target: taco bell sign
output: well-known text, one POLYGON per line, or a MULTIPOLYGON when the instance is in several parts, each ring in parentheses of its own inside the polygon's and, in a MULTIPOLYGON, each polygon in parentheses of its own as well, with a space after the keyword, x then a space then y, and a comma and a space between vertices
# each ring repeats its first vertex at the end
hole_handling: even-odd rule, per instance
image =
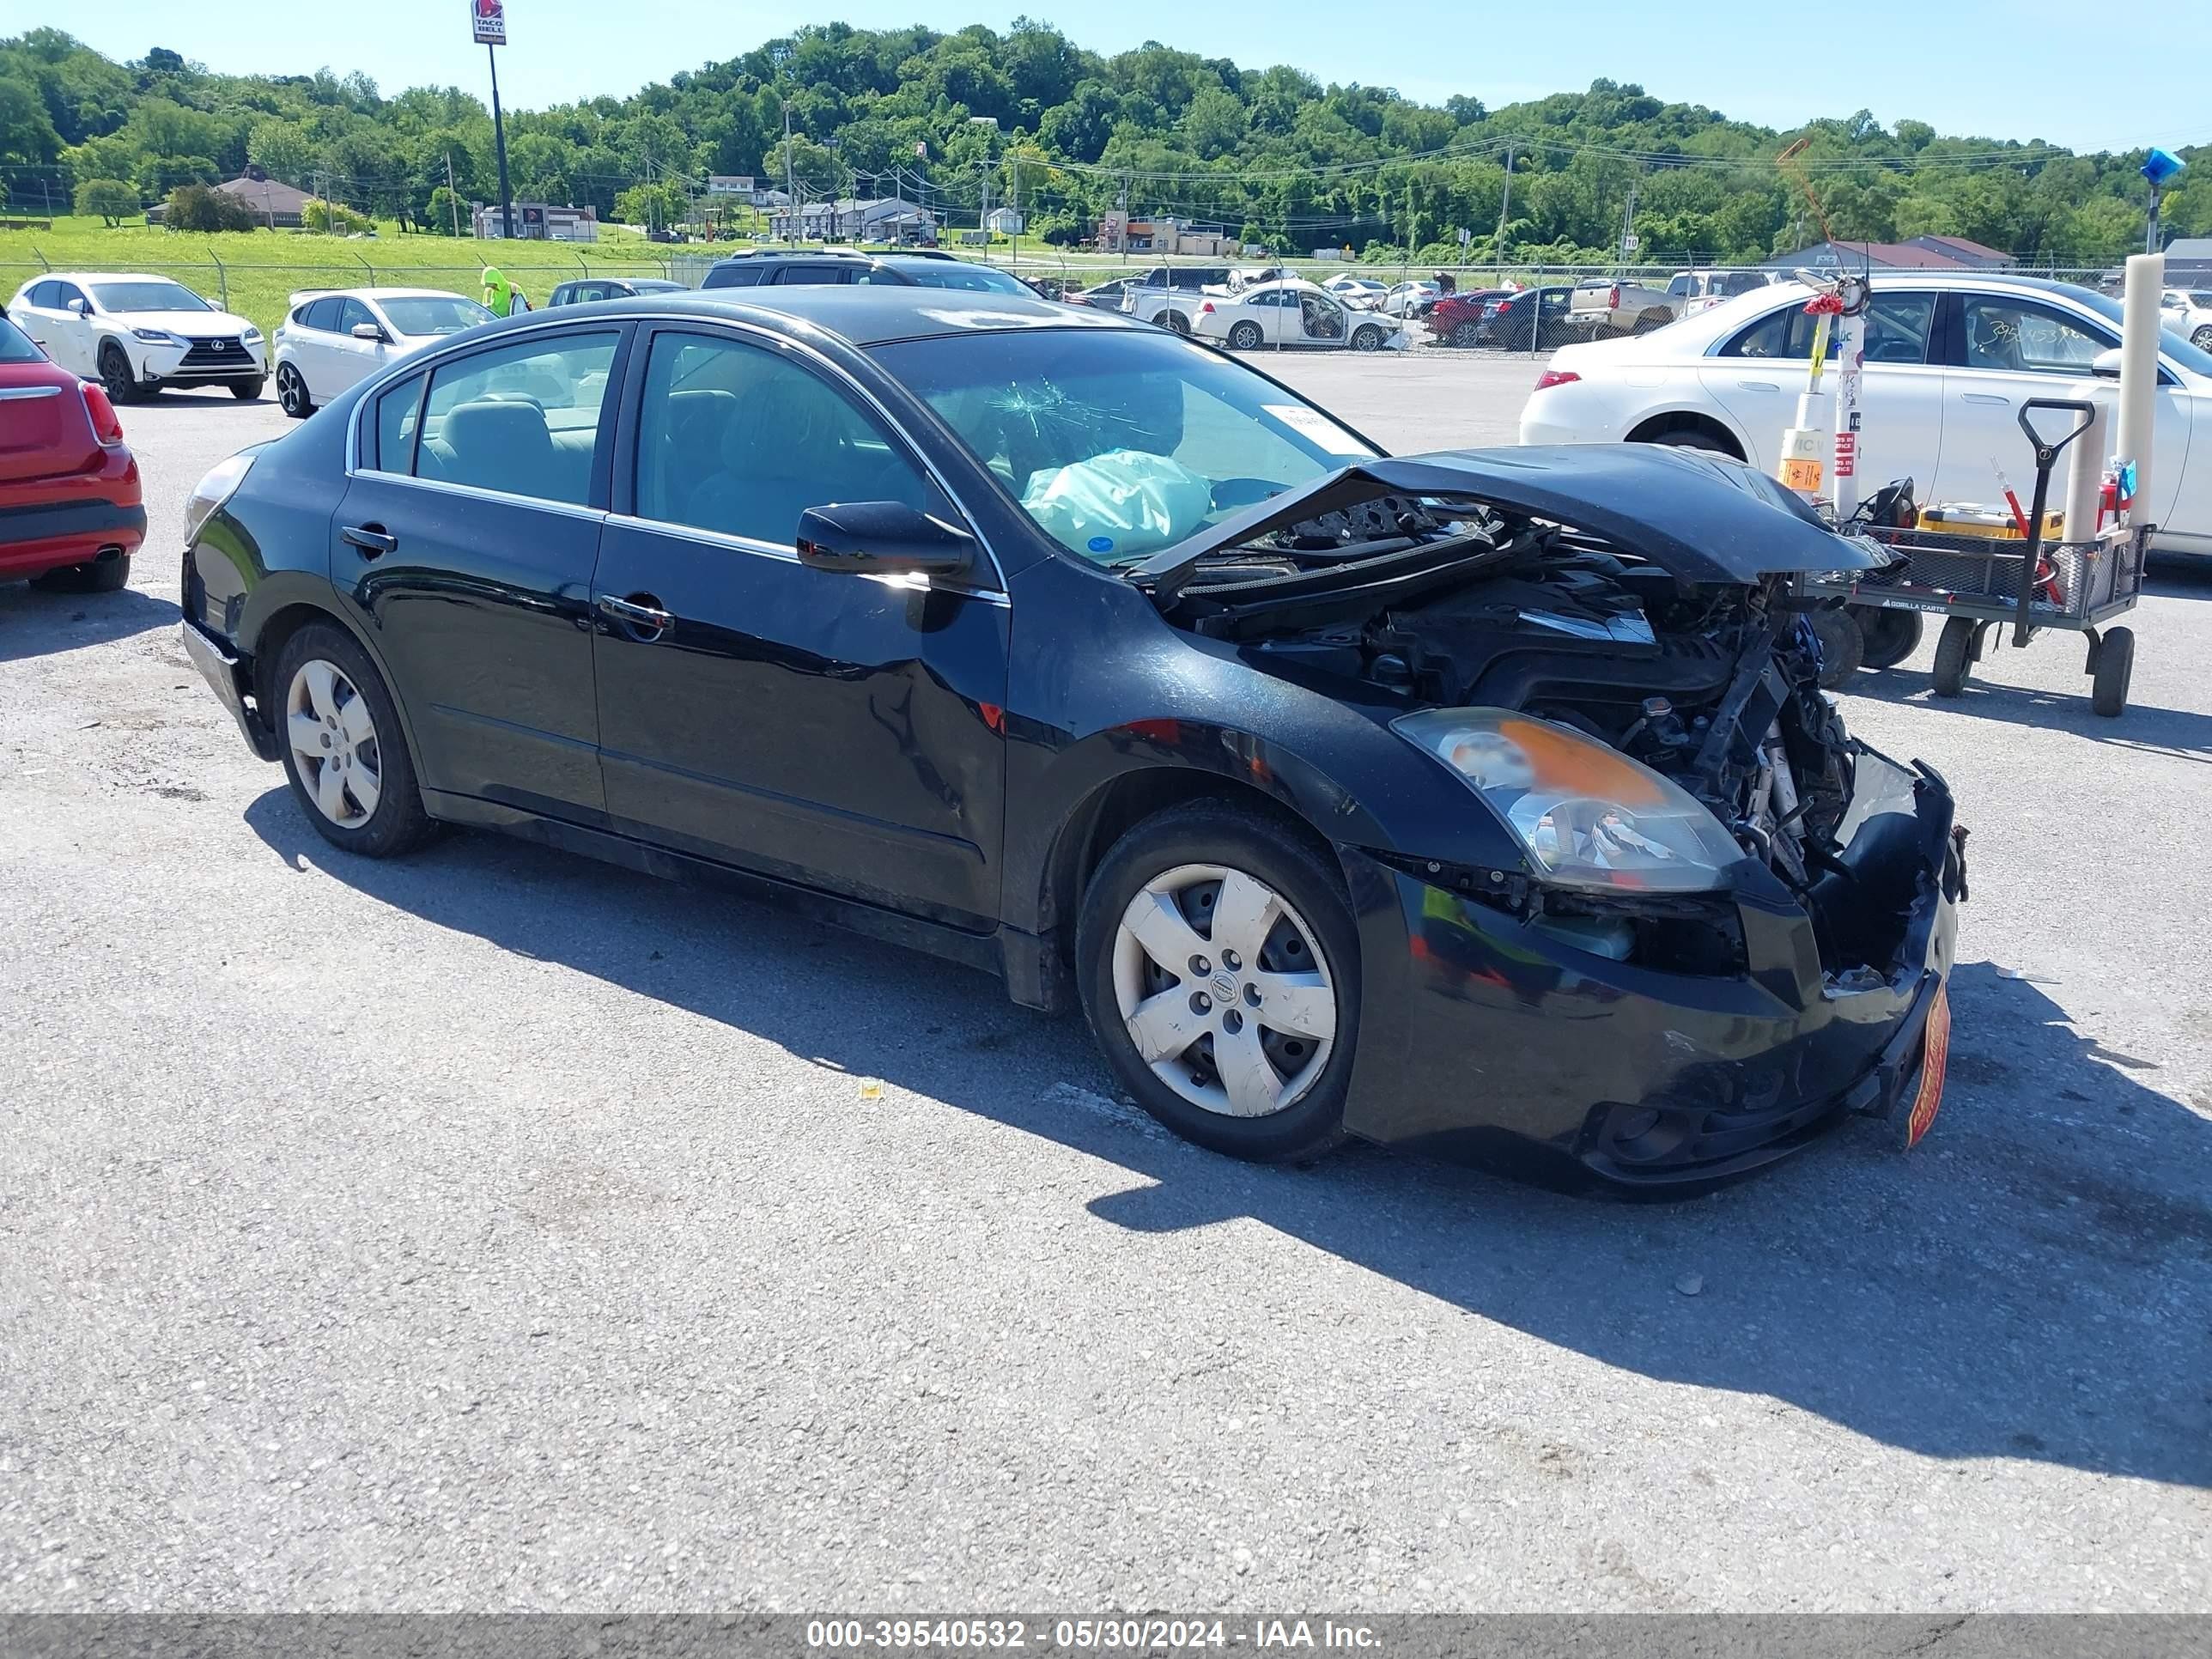
POLYGON ((494 46, 507 44, 507 33, 503 0, 470 0, 473 29, 473 39, 476 43, 494 46))

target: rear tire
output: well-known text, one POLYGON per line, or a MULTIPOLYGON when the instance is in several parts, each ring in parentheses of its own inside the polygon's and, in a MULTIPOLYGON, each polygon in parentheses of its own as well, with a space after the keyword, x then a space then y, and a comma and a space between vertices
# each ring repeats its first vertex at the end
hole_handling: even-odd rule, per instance
POLYGON ((2212 350, 2212 324, 2198 328, 2192 336, 2192 343, 2201 349, 2212 350))
POLYGON ((1974 638, 1978 624, 1972 618, 1955 617, 1947 620, 1939 636, 1933 667, 1933 691, 1937 696, 1954 697, 1961 694, 1966 681, 1974 638))
POLYGON ((373 661, 356 641, 334 623, 311 623, 293 635, 278 654, 272 681, 271 712, 283 764, 296 799, 312 825, 332 845, 364 857, 390 858, 411 851, 430 839, 437 828, 424 807, 396 703, 373 661))
POLYGON ((1727 447, 1707 433, 1695 428, 1676 428, 1658 433, 1647 441, 1659 445, 1688 448, 1726 455, 1731 454, 1727 447))
POLYGON ((1917 649, 1923 636, 1923 620, 1918 612, 1870 606, 1856 609, 1865 647, 1862 666, 1870 670, 1884 670, 1904 661, 1917 649))
POLYGON ((1231 349, 1248 351, 1258 349, 1263 343, 1262 331, 1258 324, 1244 319, 1233 325, 1228 336, 1227 343, 1231 349))
POLYGON ((2134 653, 2134 637, 2130 628, 2118 627, 2104 632, 2098 646, 2093 675, 2093 710, 2098 716, 2117 718, 2126 708, 2134 653))
POLYGON ((1479 325, 1471 321, 1462 321, 1452 329, 1449 337, 1451 345, 1464 349, 1473 349, 1480 343, 1479 325))
POLYGON ((1361 1004, 1358 937, 1340 872, 1320 852, 1273 818, 1227 803, 1200 801, 1167 810, 1138 824, 1115 842, 1091 878, 1076 934, 1076 971, 1085 1010, 1107 1061, 1144 1110, 1182 1137, 1225 1155, 1266 1162, 1310 1160, 1340 1143, 1361 1004))
POLYGON ((111 560, 89 562, 46 571, 34 580, 34 586, 47 591, 81 593, 106 593, 121 591, 127 586, 131 567, 131 556, 125 554, 111 560))
POLYGON ((97 365, 102 386, 112 404, 119 405, 138 402, 143 394, 141 386, 131 368, 127 354, 120 345, 110 340, 100 346, 97 358, 97 365))
POLYGON ((1171 309, 1165 313, 1162 319, 1164 325, 1171 331, 1188 337, 1192 333, 1192 325, 1187 316, 1171 309))

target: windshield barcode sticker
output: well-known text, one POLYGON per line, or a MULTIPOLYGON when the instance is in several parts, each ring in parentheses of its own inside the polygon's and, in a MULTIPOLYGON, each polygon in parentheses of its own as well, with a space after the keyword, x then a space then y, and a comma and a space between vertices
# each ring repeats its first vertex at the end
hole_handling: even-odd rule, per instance
POLYGON ((1262 410, 1334 454, 1365 456, 1370 453, 1369 447, 1316 410, 1295 404, 1265 404, 1262 410))

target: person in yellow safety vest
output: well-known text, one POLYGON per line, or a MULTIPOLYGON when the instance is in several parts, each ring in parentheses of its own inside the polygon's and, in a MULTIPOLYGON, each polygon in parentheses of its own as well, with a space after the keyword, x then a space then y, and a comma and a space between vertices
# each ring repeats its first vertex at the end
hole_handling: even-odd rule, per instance
POLYGON ((529 302, 519 285, 513 283, 497 267, 483 268, 482 275, 482 303, 497 317, 519 314, 530 309, 529 302))

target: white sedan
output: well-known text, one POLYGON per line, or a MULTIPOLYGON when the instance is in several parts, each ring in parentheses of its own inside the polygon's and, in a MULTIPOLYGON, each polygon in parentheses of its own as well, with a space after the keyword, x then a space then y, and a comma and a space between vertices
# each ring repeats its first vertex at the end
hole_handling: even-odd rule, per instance
POLYGON ((2212 289, 2165 289, 2161 302, 2161 324, 2166 330, 2182 336, 2201 349, 2212 352, 2212 289))
POLYGON ((1207 294, 1192 316, 1193 331, 1201 337, 1219 341, 1236 349, 1256 349, 1268 345, 1375 350, 1405 348, 1408 343, 1403 322, 1351 307, 1322 286, 1302 279, 1291 278, 1252 286, 1235 295, 1207 294))
POLYGON ((266 349, 259 329, 246 319, 218 309, 197 294, 168 277, 142 273, 54 272, 26 283, 8 304, 7 313, 57 365, 85 379, 100 380, 112 402, 121 404, 169 386, 225 386, 240 399, 258 398, 263 389, 266 349))
POLYGON ((477 301, 441 290, 394 288, 346 289, 294 293, 287 316, 272 337, 278 404, 288 416, 301 419, 386 363, 443 337, 492 319, 493 313, 477 301))
POLYGON ((1343 272, 1328 278, 1322 286, 1346 302, 1364 309, 1376 308, 1389 294, 1389 284, 1343 272))
MULTIPOLYGON (((1867 325, 1858 475, 1863 493, 1893 479, 1911 477, 1919 502, 1990 504, 2002 500, 1993 460, 2023 489, 2033 477, 2032 455, 2016 418, 2026 398, 2071 397, 2121 337, 2119 303, 2078 286, 2005 273, 1876 272, 1867 325)), ((1561 347, 1541 374, 1520 418, 1522 444, 1653 441, 1725 453, 1771 474, 1805 384, 1813 326, 1804 286, 1790 281, 1756 289, 1644 335, 1561 347)), ((2191 456, 2197 424, 2212 446, 2212 355, 2169 331, 2163 334, 2148 517, 2162 528, 2155 544, 2176 551, 2212 554, 2212 460, 2191 456)))

